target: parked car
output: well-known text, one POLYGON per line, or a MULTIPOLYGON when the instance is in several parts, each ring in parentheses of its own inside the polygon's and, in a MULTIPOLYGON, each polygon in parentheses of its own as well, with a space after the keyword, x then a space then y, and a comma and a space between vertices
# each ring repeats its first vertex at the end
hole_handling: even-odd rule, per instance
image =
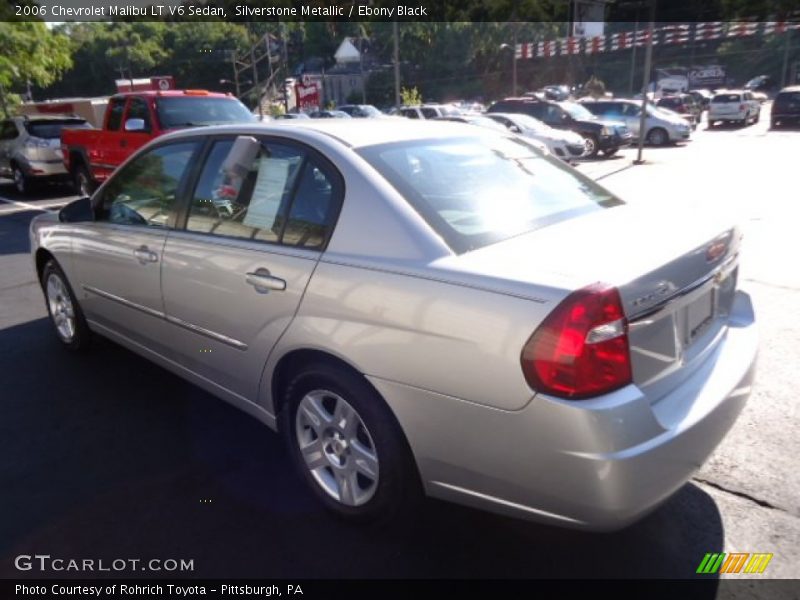
POLYGON ((338 107, 337 110, 344 112, 354 118, 380 118, 386 116, 382 112, 372 105, 361 104, 363 105, 343 105, 338 107))
POLYGON ((566 101, 570 95, 570 88, 566 85, 548 85, 539 90, 547 100, 558 101, 566 101))
POLYGON ((800 86, 793 86, 782 89, 776 96, 773 102, 771 110, 771 127, 774 129, 792 123, 796 125, 800 125, 800 86))
POLYGON ((310 118, 308 114, 304 112, 287 112, 275 116, 275 120, 287 120, 306 119, 310 118))
POLYGON ((688 91, 688 94, 692 95, 695 101, 700 107, 702 111, 707 111, 712 97, 713 97, 713 93, 709 90, 705 89, 696 89, 688 91))
POLYGON ((749 80, 743 87, 746 90, 751 92, 757 100, 762 101, 762 97, 765 102, 768 97, 767 93, 775 90, 777 86, 773 78, 768 75, 760 75, 749 80))
POLYGON ((711 100, 708 116, 708 126, 712 127, 722 123, 732 123, 742 125, 747 125, 751 122, 756 124, 759 120, 761 107, 759 102, 754 99, 751 92, 742 90, 730 90, 717 93, 711 100))
MULTIPOLYGON (((575 169, 530 147, 521 137, 456 123, 414 123, 390 119, 368 122, 331 119, 298 121, 293 127, 257 123, 185 130, 157 139, 130 159, 90 197, 31 220, 31 251, 55 334, 66 349, 85 350, 93 333, 106 336, 249 413, 286 437, 289 458, 322 504, 350 520, 391 519, 414 506, 422 493, 476 507, 575 528, 613 530, 642 517, 679 489, 716 448, 744 406, 751 387, 758 342, 750 297, 736 288, 741 234, 722 211, 714 222, 653 206, 628 205, 575 169), (213 201, 224 194, 231 210, 217 210, 213 201)), ((264 488, 281 495, 280 481, 264 488)))
MULTIPOLYGON (((644 139, 647 143, 658 146, 689 140, 691 136, 691 130, 689 124, 679 116, 672 116, 648 103, 646 110, 644 139)), ((641 102, 621 99, 619 100, 602 100, 582 103, 588 110, 599 117, 624 122, 637 140, 640 135, 641 113, 641 102)))
POLYGON ((313 119, 318 118, 344 118, 348 119, 352 117, 346 111, 336 110, 317 110, 319 111, 314 111, 309 114, 309 117, 313 119))
MULTIPOLYGON (((470 113, 463 113, 459 116, 439 117, 433 120, 441 122, 445 121, 463 123, 479 126, 506 133, 510 130, 508 127, 492 117, 484 115, 478 115, 470 113)), ((526 141, 531 145, 546 154, 551 153, 547 145, 538 140, 528 137, 526 141)))
POLYGON ((204 90, 174 90, 170 91, 147 91, 117 94, 109 99, 102 129, 80 130, 67 129, 62 133, 61 144, 64 164, 81 194, 86 195, 92 191, 135 151, 153 139, 173 130, 190 127, 231 122, 252 122, 257 120, 241 102, 229 94, 211 93, 204 90))
POLYGON ((567 102, 560 103, 543 100, 533 97, 523 97, 521 98, 508 98, 495 103, 489 108, 488 113, 520 113, 529 115, 556 129, 567 129, 580 134, 585 140, 585 156, 593 159, 600 151, 607 157, 614 155, 620 148, 630 145, 633 136, 623 122, 602 120, 594 115, 579 103, 567 102))
POLYGON ((666 108, 683 115, 687 117, 694 130, 701 121, 703 111, 701 104, 697 103, 691 94, 682 93, 674 95, 661 97, 655 103, 657 107, 666 108))
POLYGON ((414 106, 401 106, 391 114, 412 119, 435 119, 439 117, 452 116, 460 115, 460 111, 452 105, 436 104, 425 104, 414 106))
POLYGON ((524 137, 530 138, 545 145, 550 153, 565 161, 573 160, 581 157, 586 150, 586 144, 583 137, 572 131, 555 129, 534 118, 524 114, 516 113, 490 113, 488 117, 501 124, 511 131, 524 137))
POLYGON ((38 116, 20 116, 0 121, 0 175, 12 179, 17 192, 24 195, 29 192, 34 182, 54 180, 68 180, 68 174, 63 161, 60 138, 62 132, 65 128, 80 129, 91 129, 85 119, 79 117, 54 115, 50 116, 38 116))

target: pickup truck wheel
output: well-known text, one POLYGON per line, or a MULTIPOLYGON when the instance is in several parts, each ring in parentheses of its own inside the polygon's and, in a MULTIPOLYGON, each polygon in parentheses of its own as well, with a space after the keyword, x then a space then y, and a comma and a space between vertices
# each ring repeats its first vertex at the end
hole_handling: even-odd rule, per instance
POLYGON ((84 164, 80 164, 73 170, 73 181, 76 192, 81 196, 89 196, 93 193, 97 186, 88 169, 84 164))
POLYGON ((15 165, 12 172, 12 176, 14 183, 14 187, 19 194, 25 196, 30 190, 30 180, 20 168, 15 165))

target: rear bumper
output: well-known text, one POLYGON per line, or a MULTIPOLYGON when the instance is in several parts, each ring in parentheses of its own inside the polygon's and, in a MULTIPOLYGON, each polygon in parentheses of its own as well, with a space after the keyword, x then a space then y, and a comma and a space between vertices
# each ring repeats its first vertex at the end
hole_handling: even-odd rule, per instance
POLYGON ((68 176, 66 169, 62 160, 48 160, 46 161, 32 160, 22 157, 15 158, 25 173, 29 177, 41 178, 51 177, 58 178, 68 176))
POLYGON ((708 121, 719 121, 730 122, 741 121, 745 120, 748 116, 747 112, 730 113, 722 114, 714 114, 709 111, 708 121))
POLYGON ((570 402, 537 395, 522 411, 503 411, 376 378, 369 378, 393 409, 408 438, 429 495, 499 513, 587 530, 617 530, 644 516, 680 488, 706 460, 732 426, 747 400, 754 373, 758 342, 755 321, 748 295, 738 292, 729 330, 712 353, 680 387, 653 404, 633 385, 596 399, 570 402))

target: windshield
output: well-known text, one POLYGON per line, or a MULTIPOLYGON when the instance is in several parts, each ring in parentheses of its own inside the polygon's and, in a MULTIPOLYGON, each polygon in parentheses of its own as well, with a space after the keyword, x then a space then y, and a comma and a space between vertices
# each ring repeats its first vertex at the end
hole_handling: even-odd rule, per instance
POLYGON ((623 204, 620 200, 585 176, 563 165, 560 160, 545 155, 523 140, 486 131, 486 135, 464 138, 419 140, 391 143, 362 148, 359 153, 395 187, 455 252, 462 253, 589 212, 623 204))
POLYGON ((55 139, 60 138, 62 129, 67 128, 73 128, 86 129, 91 127, 84 119, 66 119, 64 120, 53 120, 31 121, 25 122, 25 129, 31 136, 44 139, 55 139))
POLYGON ((800 92, 782 92, 777 95, 774 102, 774 106, 787 106, 791 105, 800 107, 800 92))
POLYGON ((569 113, 569 115, 575 119, 582 120, 592 120, 596 119, 596 116, 583 106, 579 104, 564 102, 560 106, 569 113))
POLYGON ((157 99, 156 105, 159 121, 163 129, 229 123, 251 122, 257 120, 240 101, 232 98, 225 98, 189 96, 185 97, 163 97, 157 99))

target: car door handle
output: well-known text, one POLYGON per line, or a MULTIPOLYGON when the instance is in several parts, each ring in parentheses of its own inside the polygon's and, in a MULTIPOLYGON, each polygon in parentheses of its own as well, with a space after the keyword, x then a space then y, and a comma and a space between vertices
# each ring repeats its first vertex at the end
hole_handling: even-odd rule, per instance
POLYGON ((272 276, 268 270, 263 268, 259 268, 254 272, 250 272, 246 273, 246 282, 254 287, 257 292, 262 293, 266 293, 271 290, 278 291, 286 291, 286 281, 277 277, 272 276))
POLYGON ((158 261, 158 255, 150 250, 146 245, 143 245, 133 251, 134 256, 136 257, 140 264, 154 263, 158 261))

